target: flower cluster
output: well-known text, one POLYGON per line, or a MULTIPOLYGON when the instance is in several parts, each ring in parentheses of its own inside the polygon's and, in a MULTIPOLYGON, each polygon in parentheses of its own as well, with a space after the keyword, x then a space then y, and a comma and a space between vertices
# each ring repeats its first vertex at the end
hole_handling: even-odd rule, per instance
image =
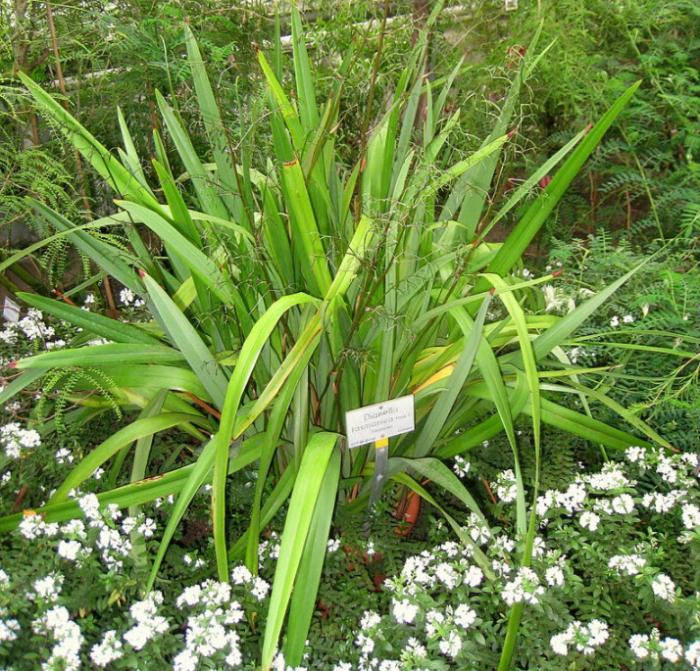
POLYGON ((564 632, 552 636, 550 640, 550 645, 552 649, 557 655, 564 656, 568 655, 571 648, 576 650, 587 656, 593 655, 596 649, 605 643, 609 637, 608 624, 600 620, 595 619, 585 625, 579 621, 572 622, 564 632))
POLYGON ((660 658, 672 663, 677 663, 685 658, 693 669, 700 668, 699 663, 700 642, 696 642, 690 645, 686 651, 678 639, 671 637, 661 639, 659 629, 653 629, 650 635, 644 634, 633 634, 629 640, 629 646, 632 653, 637 660, 646 660, 658 662, 660 658))
POLYGON ((40 435, 37 431, 30 429, 23 429, 18 423, 12 422, 0 427, 0 444, 4 450, 6 456, 11 459, 15 459, 19 458, 23 451, 29 450, 37 448, 41 445, 41 439, 40 435))

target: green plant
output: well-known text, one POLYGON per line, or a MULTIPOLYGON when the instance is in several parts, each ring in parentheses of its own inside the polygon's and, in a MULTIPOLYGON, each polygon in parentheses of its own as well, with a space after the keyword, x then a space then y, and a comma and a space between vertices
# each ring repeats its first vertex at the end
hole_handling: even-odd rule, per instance
MULTIPOLYGON (((635 273, 633 269, 565 317, 526 314, 528 290, 553 276, 523 280, 514 274, 519 259, 637 86, 630 87, 588 133, 580 133, 544 164, 493 214, 487 206, 489 190, 520 88, 540 59, 535 38, 520 66, 493 132, 472 156, 455 161, 445 146, 460 113, 443 114, 453 77, 427 84, 419 75, 425 52, 424 31, 384 113, 350 169, 336 159, 333 142, 345 60, 334 96, 319 110, 299 15, 292 10, 296 104, 284 93, 279 43, 271 65, 261 52, 258 57, 267 88, 273 158, 253 166, 255 135, 233 137, 223 122, 194 36, 186 29, 189 62, 214 163, 206 163, 197 155, 176 111, 157 93, 162 120, 185 172, 181 177, 157 132, 153 164, 164 203, 147 181, 126 124, 119 118, 125 146, 116 159, 69 113, 26 76, 21 77, 44 114, 51 116, 72 144, 119 195, 119 211, 90 225, 123 227, 132 248, 126 251, 90 234, 50 208, 35 201, 34 209, 106 273, 145 301, 153 320, 147 324, 125 323, 39 296, 21 294, 25 302, 111 342, 39 354, 14 363, 22 373, 0 395, 2 402, 58 366, 101 370, 114 385, 107 400, 90 388, 72 395, 75 403, 99 411, 116 403, 140 410, 139 417, 92 450, 72 471, 40 512, 48 522, 80 514, 69 493, 111 460, 110 482, 132 481, 102 493, 99 500, 130 507, 174 492, 178 495, 145 586, 152 588, 168 546, 195 493, 211 479, 214 554, 220 580, 228 580, 229 560, 242 558, 256 572, 260 533, 278 510, 289 502, 262 647, 262 667, 269 669, 289 609, 284 656, 294 666, 300 661, 322 568, 322 556, 336 503, 361 512, 387 479, 408 488, 439 508, 465 544, 471 539, 419 481, 429 479, 484 519, 472 496, 441 461, 504 431, 511 449, 517 486, 517 523, 522 567, 529 566, 536 523, 535 509, 525 499, 537 493, 542 423, 618 449, 647 441, 551 400, 556 392, 601 400, 605 395, 571 383, 580 371, 563 359, 560 350, 578 326, 635 273), (384 473, 369 449, 346 450, 341 441, 344 411, 411 392, 416 396, 417 430, 392 441, 384 473), (178 427, 198 442, 193 463, 146 479, 152 435, 178 427), (226 533, 228 475, 257 462, 258 474, 248 530, 234 541, 226 533), (503 245, 484 243, 484 236, 562 161, 550 185, 532 201, 503 245), (531 418, 536 468, 529 494, 522 479, 513 420, 522 414, 531 418), (147 226, 162 243, 162 254, 151 254, 138 233, 138 224, 147 226), (132 474, 121 472, 133 444, 132 474), (425 120, 418 116, 419 105, 426 105, 425 120), (265 502, 266 484, 275 483, 265 502), (503 309, 493 314, 496 297, 503 309)), ((509 667, 523 607, 514 605, 500 667, 509 667)), ((619 406, 618 413, 649 440, 668 445, 653 430, 619 406)), ((491 576, 486 556, 474 546, 474 557, 491 576)), ((14 528, 19 516, 0 519, 0 530, 14 528)))

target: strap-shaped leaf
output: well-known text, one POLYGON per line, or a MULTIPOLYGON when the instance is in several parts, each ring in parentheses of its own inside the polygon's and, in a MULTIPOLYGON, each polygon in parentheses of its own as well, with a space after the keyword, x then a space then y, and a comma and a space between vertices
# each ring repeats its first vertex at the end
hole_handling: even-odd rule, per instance
POLYGON ((158 345, 159 341, 155 338, 136 326, 70 305, 64 302, 25 292, 20 292, 16 295, 28 305, 47 313, 96 335, 117 343, 125 343, 153 345, 158 345))
POLYGON ((227 378, 220 366, 201 338, 199 334, 186 317, 164 290, 151 278, 144 274, 143 281, 152 302, 155 313, 174 345, 178 347, 183 356, 209 393, 217 407, 221 408, 226 394, 227 378))
POLYGON ((277 644, 282 628, 311 524, 316 504, 320 496, 325 475, 338 439, 337 434, 322 432, 312 436, 305 450, 301 465, 292 494, 280 543, 280 548, 270 600, 262 648, 261 666, 266 671, 270 669, 277 648, 277 644))
POLYGON ((307 294, 300 293, 280 298, 268 308, 264 315, 256 322, 242 346, 234 371, 228 384, 223 405, 219 429, 215 439, 216 449, 212 495, 212 513, 219 580, 226 581, 228 577, 227 547, 225 532, 225 501, 226 467, 229 445, 232 439, 238 437, 234 432, 235 421, 242 401, 244 392, 253 373, 254 368, 273 330, 286 312, 295 307, 319 301, 307 294))

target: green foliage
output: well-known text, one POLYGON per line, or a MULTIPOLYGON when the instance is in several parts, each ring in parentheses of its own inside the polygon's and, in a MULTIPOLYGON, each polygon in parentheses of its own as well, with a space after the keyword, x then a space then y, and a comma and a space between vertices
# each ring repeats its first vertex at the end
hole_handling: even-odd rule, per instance
MULTIPOLYGON (((416 26, 399 22, 390 40, 384 29, 340 63, 333 79, 312 70, 298 11, 290 14, 293 75, 287 75, 280 41, 269 56, 257 51, 260 74, 230 83, 226 44, 206 36, 207 66, 190 27, 182 33, 172 19, 184 16, 186 5, 170 3, 119 36, 128 53, 137 39, 145 43, 145 66, 120 65, 132 87, 140 74, 149 105, 119 116, 108 133, 94 133, 25 74, 19 75, 40 109, 73 148, 117 196, 118 211, 79 227, 73 214, 39 198, 30 201, 38 218, 57 232, 47 239, 69 240, 107 276, 141 298, 151 321, 124 323, 46 299, 26 298, 28 303, 112 343, 76 339, 68 348, 22 358, 15 367, 24 373, 2 393, 6 400, 46 372, 50 393, 60 384, 51 431, 114 407, 131 421, 87 452, 40 511, 51 522, 80 514, 69 493, 109 467, 100 501, 133 508, 157 497, 178 494, 149 572, 139 572, 146 590, 163 581, 160 571, 200 488, 211 484, 211 532, 219 580, 229 580, 229 563, 243 559, 256 572, 262 535, 280 511, 285 517, 279 561, 262 640, 262 667, 269 669, 279 645, 290 664, 299 665, 323 567, 322 557, 336 508, 368 515, 383 489, 389 497, 406 488, 439 510, 467 548, 474 544, 444 499, 457 501, 483 523, 482 506, 442 462, 502 434, 517 493, 515 562, 524 569, 532 564, 538 518, 533 503, 542 479, 543 429, 615 450, 650 442, 670 446, 624 392, 630 374, 611 369, 619 350, 651 352, 682 360, 679 385, 662 389, 671 406, 688 390, 690 350, 668 345, 677 329, 652 329, 630 344, 601 341, 600 325, 578 332, 627 281, 637 281, 642 263, 621 262, 611 284, 610 264, 590 286, 589 298, 567 314, 539 289, 555 275, 536 278, 518 269, 539 231, 567 210, 566 193, 586 164, 599 176, 605 158, 624 159, 595 193, 609 199, 627 193, 628 203, 645 201, 659 237, 665 236, 665 218, 680 212, 687 232, 696 228, 693 178, 684 170, 676 191, 652 192, 649 175, 659 173, 670 159, 651 150, 629 156, 637 139, 626 126, 608 146, 600 144, 640 86, 619 80, 596 94, 610 106, 595 125, 554 147, 538 140, 539 152, 553 154, 516 189, 505 188, 505 176, 520 170, 510 128, 523 120, 518 102, 557 43, 536 50, 546 23, 539 23, 529 49, 515 53, 495 119, 465 155, 459 135, 471 119, 452 103, 453 85, 463 75, 461 62, 444 77, 425 78, 426 63, 435 58, 427 38, 440 13, 421 18, 411 50, 390 42, 416 26), (392 440, 385 472, 371 449, 348 450, 340 439, 346 410, 409 393, 416 395, 417 431, 392 440), (174 429, 193 441, 182 466, 172 458, 151 465, 151 446, 174 429), (370 74, 369 98, 357 117, 342 106, 370 74), (606 355, 584 365, 571 356, 589 336, 606 355), (252 498, 232 485, 254 463, 258 474, 252 498), (516 224, 499 244, 485 241, 510 219, 516 224), (232 520, 244 498, 249 510, 234 535, 232 520), (110 153, 117 127, 124 148, 110 153), (77 407, 66 413, 66 398, 77 407)), ((512 604, 498 666, 511 666, 524 605, 512 604)), ((472 546, 472 555, 490 581, 495 578, 484 551, 472 546)), ((0 529, 9 530, 20 522, 18 513, 0 519, 0 529)), ((637 233, 649 227, 639 216, 626 227, 637 233)), ((608 214, 592 203, 591 219, 608 214)), ((676 292, 681 281, 666 276, 676 292)))

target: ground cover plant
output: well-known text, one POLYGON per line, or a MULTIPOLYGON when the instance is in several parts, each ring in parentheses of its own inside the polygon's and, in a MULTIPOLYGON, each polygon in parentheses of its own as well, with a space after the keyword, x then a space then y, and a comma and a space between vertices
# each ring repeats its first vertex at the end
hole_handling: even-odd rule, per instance
MULTIPOLYGON (((677 484, 662 512, 673 509, 673 534, 694 550, 697 509, 692 455, 669 457, 675 446, 600 384, 615 363, 580 361, 580 329, 642 271, 644 262, 594 284, 572 305, 562 299, 551 309, 560 272, 556 266, 536 276, 522 266, 522 256, 637 88, 631 84, 596 123, 574 134, 518 187, 492 201, 488 191, 505 155, 521 90, 551 48, 536 35, 520 56, 495 126, 476 151, 464 157, 449 144, 461 114, 446 104, 461 62, 444 79, 426 80, 427 34, 440 9, 438 5, 417 36, 414 50, 368 134, 361 133, 351 160, 334 147, 344 80, 354 63, 351 51, 340 66, 336 87, 321 107, 299 15, 292 9, 292 62, 287 70, 280 43, 257 56, 264 90, 240 111, 252 123, 240 132, 225 125, 194 32, 184 27, 189 66, 210 151, 198 153, 170 96, 155 93, 164 133, 153 131, 154 154, 147 169, 121 112, 116 113, 124 147, 112 154, 80 122, 30 78, 21 76, 39 111, 114 191, 116 212, 81 225, 56 209, 32 199, 35 216, 57 233, 1 262, 3 270, 56 239, 68 239, 92 265, 98 276, 68 296, 16 295, 30 311, 3 331, 7 384, 0 393, 10 415, 2 431, 5 488, 16 492, 0 520, 12 557, 38 553, 26 570, 2 573, 2 654, 18 667, 79 668, 81 663, 118 668, 218 668, 458 668, 474 657, 499 670, 531 665, 590 664, 590 654, 611 635, 618 664, 637 659, 696 662, 692 638, 697 619, 687 566, 671 570, 641 541, 629 515, 652 505, 631 477, 609 462, 600 474, 571 475, 559 493, 544 487, 552 439, 592 443, 602 459, 624 452, 677 484), (367 614, 344 659, 323 653, 326 634, 314 619, 324 603, 342 603, 329 589, 335 571, 354 566, 378 589, 386 575, 371 570, 388 506, 410 519, 419 499, 448 524, 434 535, 439 566, 425 593, 407 593, 400 577, 388 581, 393 600, 373 599, 409 628, 392 634, 379 615, 367 614), (647 630, 636 620, 635 644, 625 648, 620 609, 577 609, 571 604, 597 596, 579 587, 578 574, 594 584, 621 566, 567 522, 575 512, 583 529, 621 530, 618 556, 645 555, 640 608, 653 608, 645 592, 681 593, 674 610, 647 630), (408 394, 416 399, 416 430, 380 447, 346 448, 344 412, 408 394), (490 446, 507 466, 497 478, 471 481, 464 455, 490 446), (30 482, 52 442, 71 440, 48 486, 30 482), (103 314, 90 284, 105 277, 119 290, 120 307, 103 314), (487 242, 489 231, 512 214, 519 222, 502 243, 487 242), (84 437, 97 422, 116 422, 104 440, 86 444, 84 437), (17 398, 31 398, 41 384, 45 392, 28 418, 17 398), (458 591, 443 613, 426 604, 447 602, 438 585, 458 591), (479 616, 482 626, 464 639, 450 627, 469 629, 479 616), (411 627, 424 621, 428 639, 417 640, 411 627)), ((670 351, 673 333, 658 331, 656 349, 670 351)), ((386 561, 389 572, 400 571, 399 553, 386 561)), ((604 342, 613 358, 626 345, 604 342)), ((633 598, 621 587, 614 599, 633 598)))

